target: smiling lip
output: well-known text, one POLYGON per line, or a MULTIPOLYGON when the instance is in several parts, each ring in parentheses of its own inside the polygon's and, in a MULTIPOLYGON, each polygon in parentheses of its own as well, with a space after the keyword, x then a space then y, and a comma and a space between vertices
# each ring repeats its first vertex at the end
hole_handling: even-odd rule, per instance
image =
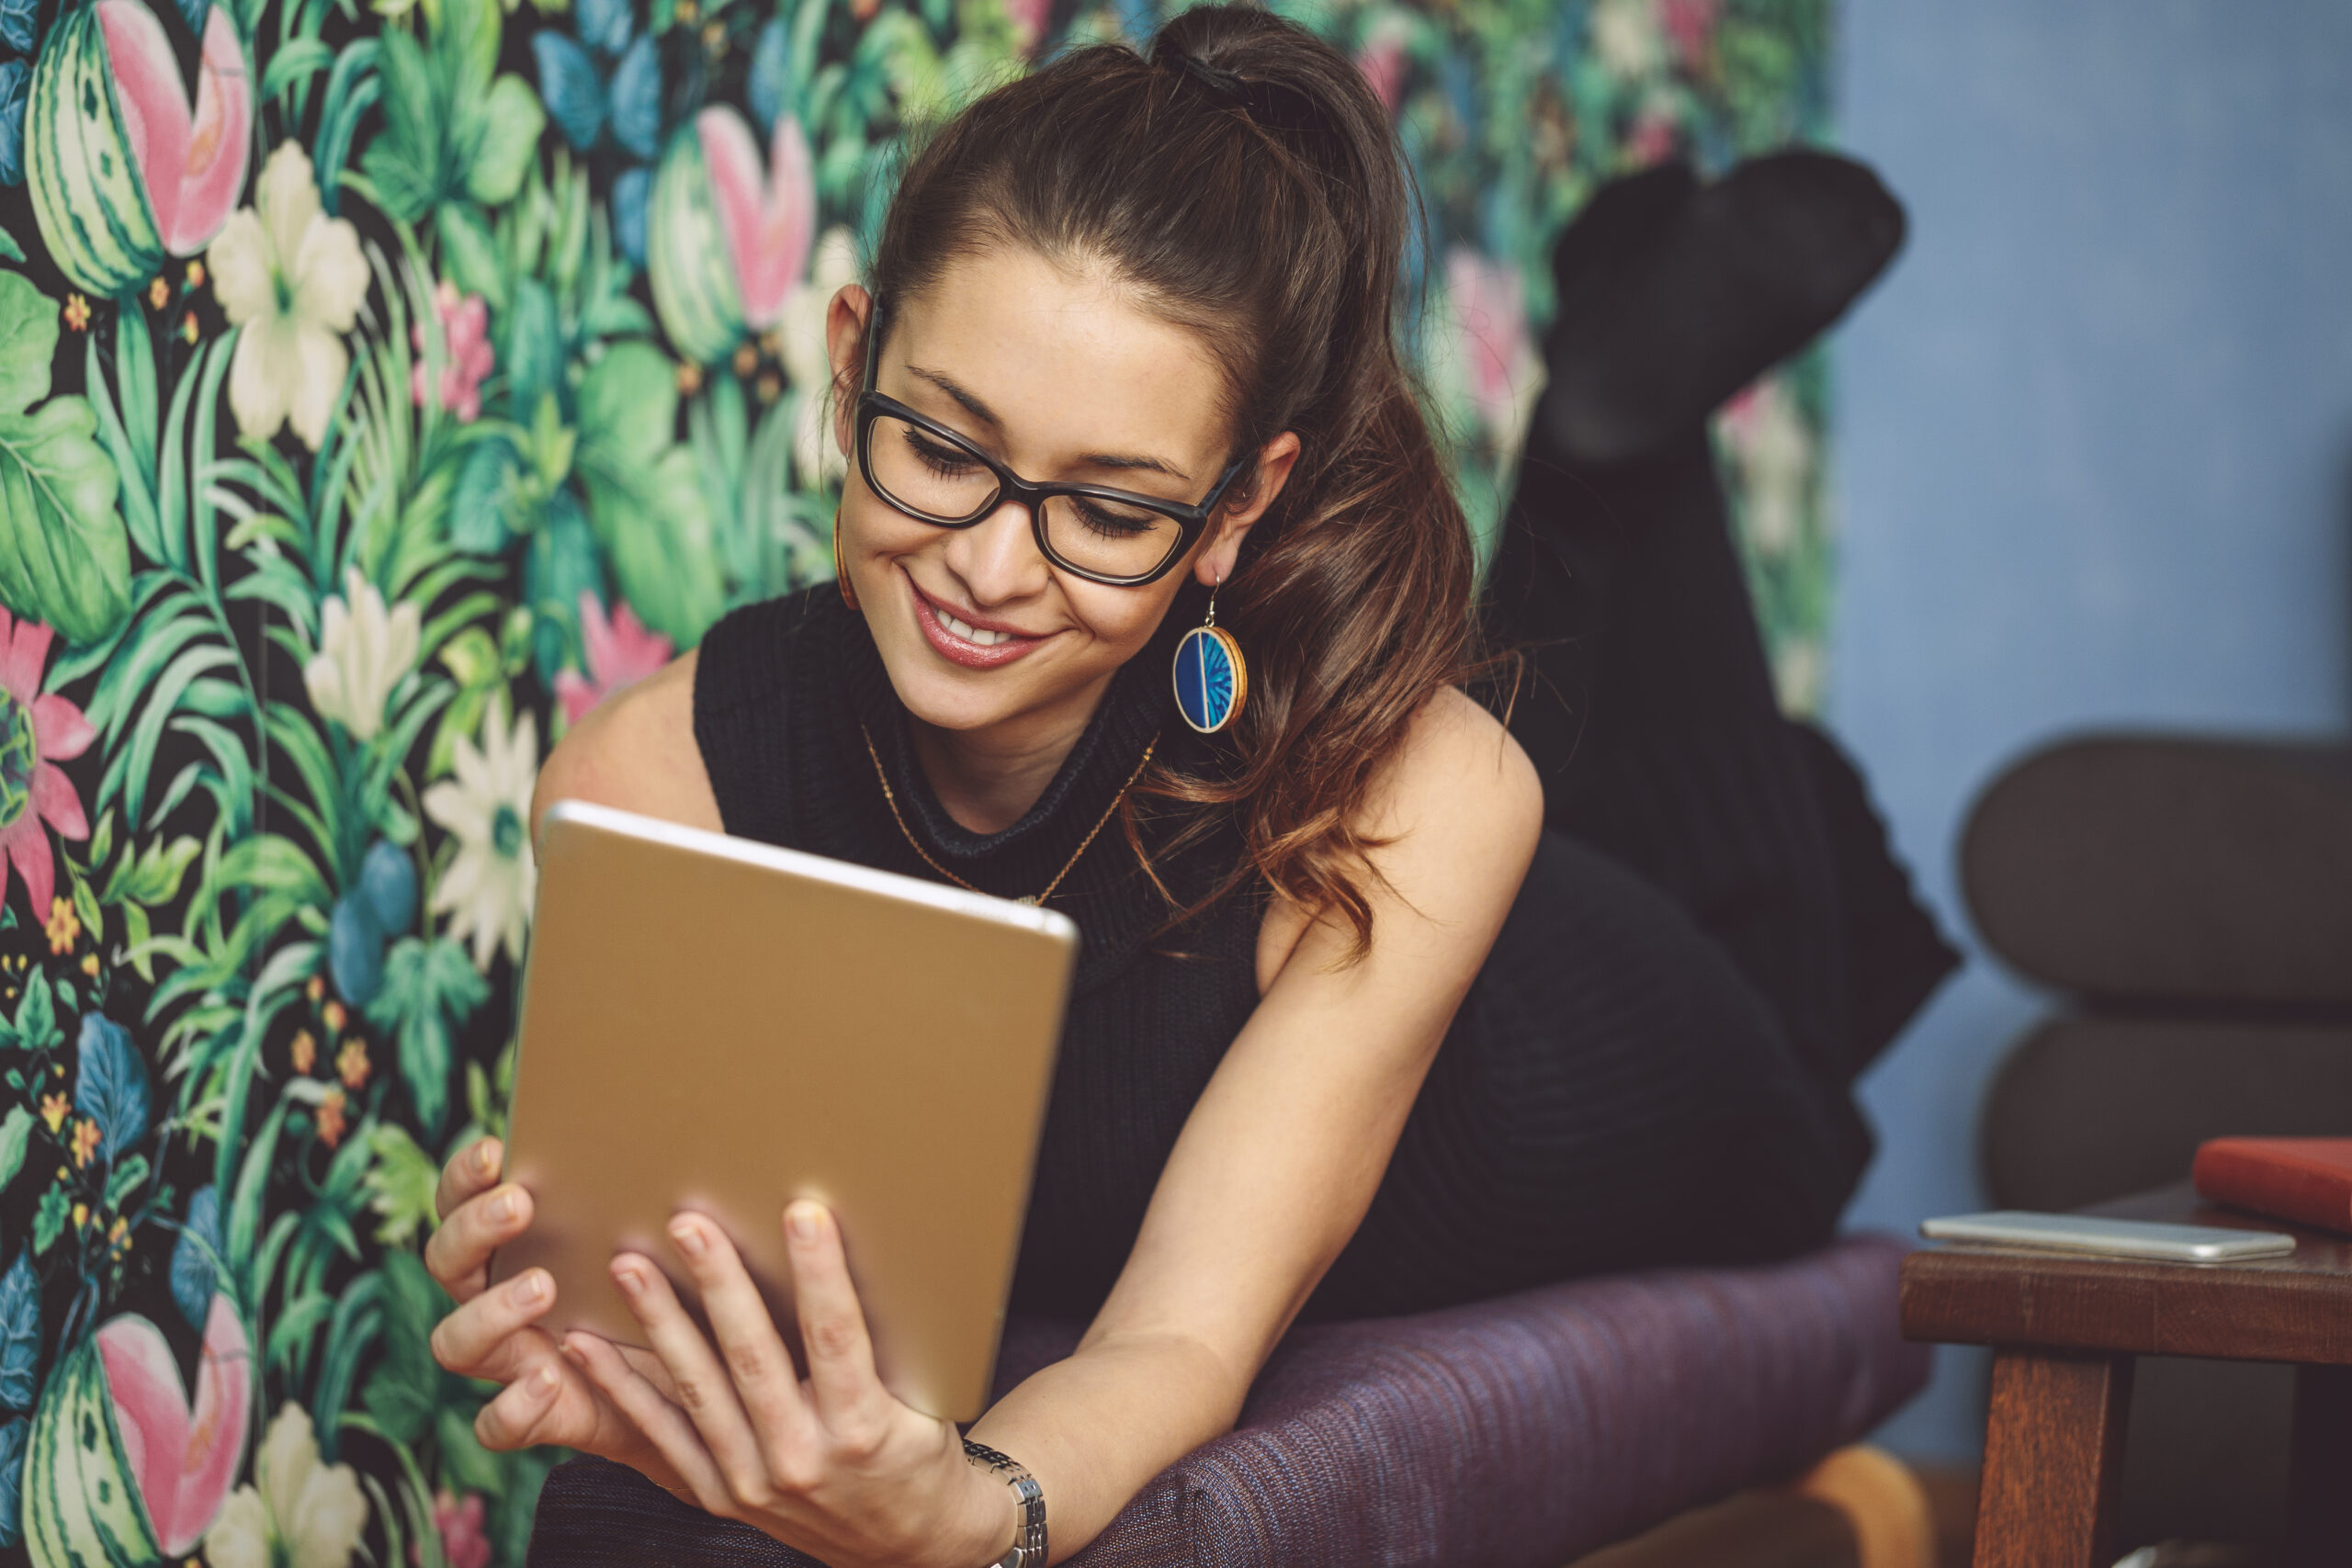
POLYGON ((1047 638, 1022 634, 1001 627, 967 620, 976 630, 1003 632, 1006 640, 987 646, 953 632, 941 621, 942 613, 956 616, 956 612, 936 604, 906 578, 914 599, 918 623, 931 647, 943 657, 962 667, 978 670, 992 670, 1022 658, 1047 638))

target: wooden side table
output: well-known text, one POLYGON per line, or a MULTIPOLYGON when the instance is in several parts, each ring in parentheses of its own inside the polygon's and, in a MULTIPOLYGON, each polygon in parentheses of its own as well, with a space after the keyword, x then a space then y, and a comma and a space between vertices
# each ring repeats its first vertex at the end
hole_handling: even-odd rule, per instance
POLYGON ((2108 1568, 2134 1360, 2142 1355, 2290 1362, 2298 1366, 2288 1563, 2300 1568, 2352 1563, 2352 1240, 2202 1204, 2187 1183, 2086 1211, 2120 1217, 2290 1232, 2299 1242, 2292 1255, 2245 1263, 2182 1264, 2093 1258, 1974 1245, 1949 1245, 1908 1257, 1901 1275, 1902 1331, 1911 1339, 1989 1345, 1995 1354, 1973 1568, 2108 1568))

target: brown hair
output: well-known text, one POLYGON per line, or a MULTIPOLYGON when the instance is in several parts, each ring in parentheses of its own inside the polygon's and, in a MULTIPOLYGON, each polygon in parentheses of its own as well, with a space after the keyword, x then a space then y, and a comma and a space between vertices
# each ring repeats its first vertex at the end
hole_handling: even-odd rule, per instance
POLYGON ((1418 208, 1385 109, 1349 59, 1293 25, 1252 7, 1207 5, 1170 20, 1145 58, 1123 44, 1080 48, 976 101, 933 135, 906 164, 872 264, 873 287, 885 299, 917 295, 954 259, 1010 242, 1050 257, 1104 262, 1155 311, 1199 332, 1225 370, 1237 454, 1294 430, 1303 447, 1284 491, 1252 530, 1217 610, 1250 660, 1250 697, 1233 732, 1240 765, 1217 780, 1160 773, 1143 786, 1177 801, 1234 809, 1247 854, 1221 896, 1253 870, 1285 897, 1348 921, 1359 956, 1370 942, 1367 841, 1354 828, 1373 781, 1429 696, 1468 673, 1474 546, 1399 351, 1400 273, 1418 208))

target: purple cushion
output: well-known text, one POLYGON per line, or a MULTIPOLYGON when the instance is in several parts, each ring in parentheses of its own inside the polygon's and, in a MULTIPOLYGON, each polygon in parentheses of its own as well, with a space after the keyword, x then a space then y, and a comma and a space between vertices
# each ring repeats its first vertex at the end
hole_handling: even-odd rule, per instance
MULTIPOLYGON (((1546 1568, 1743 1486, 1786 1477, 1870 1429, 1925 1382, 1928 1350, 1899 1338, 1895 1288, 1904 1243, 1859 1235, 1788 1263, 1736 1269, 1688 1269, 1576 1281, 1410 1318, 1300 1326, 1285 1339, 1252 1391, 1238 1428, 1162 1472, 1073 1564, 1107 1568, 1182 1563, 1227 1568, 1328 1568, 1468 1562, 1546 1568)), ((799 1568, 811 1561, 750 1530, 706 1517, 616 1466, 587 1461, 558 1468, 540 1500, 532 1563, 694 1562, 799 1568)), ((1008 1331, 999 1377, 1008 1382, 1069 1349, 1079 1332, 1071 1325, 1016 1322, 1008 1331)))

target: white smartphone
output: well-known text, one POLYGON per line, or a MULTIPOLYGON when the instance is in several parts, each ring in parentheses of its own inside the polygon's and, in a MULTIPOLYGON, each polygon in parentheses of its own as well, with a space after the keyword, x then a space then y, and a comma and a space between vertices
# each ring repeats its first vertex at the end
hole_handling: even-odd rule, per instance
POLYGON ((2221 1262, 2280 1256, 2293 1251, 2296 1239, 2286 1234, 2084 1215, 2007 1211, 1928 1219, 1921 1224, 1920 1234, 1928 1239, 1981 1243, 2130 1258, 2188 1262, 2221 1262))

